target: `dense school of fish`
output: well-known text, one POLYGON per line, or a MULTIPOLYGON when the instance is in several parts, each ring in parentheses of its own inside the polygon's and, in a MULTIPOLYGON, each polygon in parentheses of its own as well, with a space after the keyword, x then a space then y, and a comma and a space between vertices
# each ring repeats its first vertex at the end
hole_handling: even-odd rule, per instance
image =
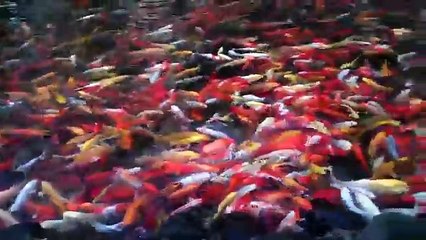
POLYGON ((426 109, 426 102, 412 93, 413 84, 398 78, 399 72, 410 67, 403 61, 415 53, 399 55, 380 39, 355 36, 350 30, 340 31, 340 41, 334 41, 308 28, 302 29, 289 23, 253 22, 244 18, 213 15, 199 9, 178 23, 148 33, 130 29, 111 34, 113 48, 96 52, 90 61, 74 54, 76 49, 93 40, 89 37, 46 49, 38 48, 51 53, 34 61, 26 59, 8 59, 2 66, 8 70, 2 83, 0 144, 0 219, 4 229, 21 223, 38 222, 43 229, 65 231, 79 224, 91 226, 98 233, 115 236, 137 231, 135 239, 162 234, 168 239, 207 239, 215 234, 211 229, 232 214, 251 217, 263 230, 246 229, 248 236, 240 238, 230 236, 221 239, 245 239, 272 232, 307 232, 313 238, 360 229, 382 212, 396 212, 412 216, 422 214, 426 205, 426 174, 417 163, 421 157, 418 153, 426 148, 426 132, 419 125, 426 109), (203 229, 191 237, 182 237, 183 228, 167 235, 167 226, 180 217, 203 208, 208 210, 198 214, 185 228, 203 229), (71 57, 57 56, 67 52, 71 57))

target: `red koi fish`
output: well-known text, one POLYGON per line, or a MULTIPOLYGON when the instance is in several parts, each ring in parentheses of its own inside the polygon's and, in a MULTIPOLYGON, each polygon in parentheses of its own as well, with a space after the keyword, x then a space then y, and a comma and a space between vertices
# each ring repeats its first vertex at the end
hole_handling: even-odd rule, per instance
POLYGON ((361 147, 359 143, 353 143, 352 148, 353 153, 354 151, 355 156, 360 163, 363 168, 368 172, 370 171, 368 163, 363 152, 361 147))
POLYGON ((168 197, 170 200, 175 202, 184 200, 189 197, 190 197, 195 194, 201 184, 197 183, 193 184, 191 184, 180 189, 175 191, 176 192, 171 193, 168 197))

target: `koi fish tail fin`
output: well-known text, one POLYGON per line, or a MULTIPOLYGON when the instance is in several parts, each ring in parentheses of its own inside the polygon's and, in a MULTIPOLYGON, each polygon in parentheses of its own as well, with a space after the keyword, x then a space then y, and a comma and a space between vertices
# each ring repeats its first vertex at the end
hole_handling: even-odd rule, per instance
POLYGON ((414 209, 413 209, 417 216, 418 215, 422 215, 426 214, 426 206, 425 208, 426 202, 426 196, 425 192, 418 192, 420 193, 413 194, 413 196, 415 199, 415 204, 414 209))
POLYGON ((421 214, 419 204, 416 202, 414 206, 413 211, 415 214, 416 215, 417 215, 421 214))
POLYGON ((426 192, 419 192, 414 194, 413 195, 414 199, 415 198, 416 203, 423 202, 421 203, 426 203, 426 192))

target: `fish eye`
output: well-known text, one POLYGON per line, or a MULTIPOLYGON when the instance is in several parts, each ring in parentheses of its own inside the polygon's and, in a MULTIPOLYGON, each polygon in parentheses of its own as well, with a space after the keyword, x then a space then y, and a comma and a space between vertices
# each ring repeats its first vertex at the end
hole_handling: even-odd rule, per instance
POLYGON ((179 182, 175 182, 171 184, 173 185, 172 186, 175 188, 179 188, 183 185, 179 182))
POLYGON ((268 181, 275 181, 275 179, 273 177, 269 176, 266 178, 268 181))

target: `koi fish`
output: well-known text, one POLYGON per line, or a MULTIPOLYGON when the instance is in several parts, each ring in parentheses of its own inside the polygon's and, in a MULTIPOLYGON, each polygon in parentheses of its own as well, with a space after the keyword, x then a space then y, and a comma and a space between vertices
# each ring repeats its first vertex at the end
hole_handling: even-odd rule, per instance
POLYGON ((198 153, 193 151, 188 150, 184 151, 174 150, 171 150, 167 151, 163 151, 161 154, 161 156, 165 159, 173 159, 174 161, 185 162, 191 161, 200 158, 201 154, 198 153))
POLYGON ((83 88, 98 87, 101 89, 108 87, 115 84, 120 83, 131 78, 131 77, 127 75, 123 75, 121 76, 117 76, 109 78, 103 79, 95 83, 90 84, 83 87, 83 88))
POLYGON ((89 69, 83 72, 84 75, 93 80, 104 78, 110 76, 111 73, 110 72, 115 69, 115 66, 101 66, 103 67, 93 68, 89 69))
POLYGON ((232 204, 232 202, 236 199, 238 195, 237 192, 231 192, 220 202, 217 209, 218 209, 214 216, 212 217, 215 219, 217 219, 220 215, 224 213, 226 208, 227 207, 232 204))
POLYGON ((172 145, 182 145, 207 141, 210 139, 207 135, 196 132, 181 132, 179 133, 174 133, 164 136, 158 136, 157 139, 158 141, 165 142, 172 145))
POLYGON ((44 194, 48 195, 53 204, 59 209, 61 213, 65 212, 66 208, 65 205, 67 201, 66 199, 65 199, 55 190, 51 184, 45 181, 42 181, 41 184, 41 190, 44 194))
POLYGON ((182 212, 186 211, 191 208, 202 204, 203 202, 203 200, 201 199, 193 199, 186 204, 176 209, 172 212, 171 211, 170 216, 173 216, 182 212))
POLYGON ((297 220, 295 211, 290 211, 281 221, 278 226, 276 230, 276 232, 281 232, 287 229, 289 229, 296 232, 300 232, 304 229, 297 225, 297 220))
POLYGON ((385 178, 391 176, 389 177, 397 178, 396 169, 396 163, 393 161, 389 162, 385 162, 381 161, 384 160, 384 157, 380 157, 382 158, 378 158, 373 164, 374 173, 373 174, 372 179, 380 179, 385 178))
POLYGON ((139 214, 139 208, 143 207, 144 205, 148 204, 149 198, 147 195, 142 195, 142 196, 138 198, 134 201, 132 203, 128 208, 124 216, 123 221, 123 226, 128 226, 134 224, 138 219, 140 215, 139 214))
POLYGON ((365 195, 361 193, 357 192, 353 193, 355 194, 355 198, 360 207, 357 207, 352 199, 351 193, 349 189, 345 187, 341 191, 341 198, 344 203, 349 210, 358 214, 361 215, 368 220, 370 220, 375 216, 380 214, 380 211, 376 205, 365 195))
POLYGON ((376 180, 365 179, 350 181, 342 181, 335 179, 337 178, 332 177, 332 186, 339 188, 345 187, 349 188, 354 189, 370 196, 388 194, 399 194, 407 192, 409 190, 409 186, 404 181, 393 179, 374 179, 376 180), (371 193, 373 194, 368 194, 368 192, 371 193))
POLYGON ((70 211, 67 211, 62 214, 62 217, 65 222, 66 221, 73 222, 71 221, 76 221, 82 223, 89 223, 89 224, 96 221, 98 217, 94 214, 90 213, 86 213, 70 211))
POLYGON ((16 212, 21 210, 25 203, 30 197, 33 194, 37 191, 38 183, 38 181, 36 180, 31 180, 24 186, 17 196, 15 200, 8 210, 11 212, 16 212))
POLYGON ((36 164, 40 161, 44 160, 48 157, 47 154, 48 154, 45 150, 41 155, 36 157, 32 159, 26 163, 22 165, 21 165, 17 168, 16 169, 17 171, 21 171, 25 173, 28 173, 33 167, 36 164))
POLYGON ((378 145, 384 142, 387 136, 386 132, 380 132, 376 134, 370 142, 368 149, 368 154, 372 157, 376 155, 376 153, 378 145))
POLYGON ((83 164, 97 161, 108 155, 112 150, 113 149, 109 146, 105 145, 96 145, 89 149, 78 153, 74 156, 73 157, 75 164, 83 164))
POLYGON ((179 184, 184 187, 195 183, 200 184, 207 181, 216 176, 218 176, 214 173, 206 172, 201 172, 203 173, 198 173, 185 177, 178 181, 179 184))

